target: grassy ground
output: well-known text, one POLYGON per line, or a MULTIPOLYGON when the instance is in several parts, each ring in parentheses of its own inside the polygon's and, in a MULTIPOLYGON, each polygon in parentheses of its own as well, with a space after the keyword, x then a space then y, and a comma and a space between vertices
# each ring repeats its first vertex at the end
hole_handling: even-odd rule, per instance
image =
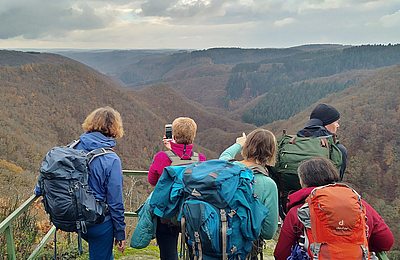
MULTIPOLYGON (((135 249, 128 246, 123 254, 114 249, 114 255, 115 259, 126 260, 152 260, 159 259, 159 249, 157 245, 155 245, 155 241, 151 241, 153 242, 147 247, 143 249, 135 249)), ((273 259, 273 252, 276 242, 273 240, 269 240, 266 244, 264 251, 264 259, 268 260, 273 259)), ((84 254, 77 258, 77 260, 88 260, 88 255, 87 248, 88 247, 84 246, 84 254)))
MULTIPOLYGON (((141 250, 131 248, 129 247, 125 250, 124 254, 114 251, 115 257, 115 259, 129 260, 131 259, 146 260, 155 259, 159 259, 159 251, 157 246, 155 245, 151 245, 141 250)), ((276 242, 272 240, 270 240, 269 242, 268 240, 264 251, 264 259, 274 259, 273 256, 273 252, 276 242)))

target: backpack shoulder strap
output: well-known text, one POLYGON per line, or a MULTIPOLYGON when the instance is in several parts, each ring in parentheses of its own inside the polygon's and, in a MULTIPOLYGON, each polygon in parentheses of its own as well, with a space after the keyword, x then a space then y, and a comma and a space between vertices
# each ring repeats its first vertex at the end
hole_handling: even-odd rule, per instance
POLYGON ((189 158, 191 159, 183 159, 181 158, 177 155, 171 150, 167 150, 169 151, 165 151, 165 152, 171 161, 171 165, 173 166, 185 164, 189 164, 194 162, 198 162, 199 160, 199 154, 195 152, 193 152, 193 155, 189 158))
POLYGON ((74 140, 70 143, 66 145, 67 147, 71 148, 75 148, 75 147, 80 141, 80 139, 75 139, 77 140, 74 140))
POLYGON ((249 167, 253 172, 255 174, 262 174, 268 177, 270 177, 268 169, 260 165, 254 165, 249 167))
POLYGON ((93 150, 88 153, 87 152, 87 156, 88 166, 96 157, 101 156, 108 153, 115 153, 112 148, 98 148, 94 150, 93 150))
POLYGON ((194 161, 199 161, 199 154, 195 152, 194 151, 191 157, 191 160, 194 161))
POLYGON ((171 161, 172 162, 171 165, 175 165, 173 164, 178 163, 181 161, 181 158, 175 154, 172 150, 169 150, 164 152, 166 153, 168 157, 171 161))

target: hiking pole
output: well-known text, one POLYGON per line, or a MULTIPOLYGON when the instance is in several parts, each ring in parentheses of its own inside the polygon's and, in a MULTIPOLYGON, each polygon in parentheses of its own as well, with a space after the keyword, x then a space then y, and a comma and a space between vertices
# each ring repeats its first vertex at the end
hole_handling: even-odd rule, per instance
POLYGON ((57 258, 57 240, 56 236, 57 234, 57 230, 56 228, 54 235, 54 260, 58 259, 57 258))

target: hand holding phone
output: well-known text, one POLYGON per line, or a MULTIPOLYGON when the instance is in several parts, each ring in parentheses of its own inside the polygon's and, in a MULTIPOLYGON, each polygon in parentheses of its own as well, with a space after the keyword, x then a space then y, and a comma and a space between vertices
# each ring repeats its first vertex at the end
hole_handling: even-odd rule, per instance
POLYGON ((165 138, 168 139, 172 139, 172 124, 166 124, 165 127, 165 138))

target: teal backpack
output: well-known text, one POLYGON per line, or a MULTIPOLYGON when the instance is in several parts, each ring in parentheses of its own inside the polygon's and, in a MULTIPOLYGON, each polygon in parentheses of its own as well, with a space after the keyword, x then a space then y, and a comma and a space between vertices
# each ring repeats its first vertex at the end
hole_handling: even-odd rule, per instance
POLYGON ((267 208, 259 202, 253 194, 252 185, 254 176, 252 170, 223 160, 212 160, 188 166, 183 173, 184 193, 184 200, 180 214, 181 227, 187 245, 191 250, 193 258, 206 260, 213 259, 245 259, 252 249, 253 241, 259 237, 261 230, 261 225, 268 212, 267 208))
POLYGON ((254 176, 252 170, 224 160, 210 160, 182 166, 170 166, 165 168, 153 192, 149 203, 154 215, 163 218, 176 218, 181 225, 182 233, 182 245, 186 244, 193 258, 206 260, 223 259, 227 260, 240 259, 245 259, 252 249, 252 242, 259 237, 262 223, 268 213, 268 209, 254 196, 252 187, 254 176))

